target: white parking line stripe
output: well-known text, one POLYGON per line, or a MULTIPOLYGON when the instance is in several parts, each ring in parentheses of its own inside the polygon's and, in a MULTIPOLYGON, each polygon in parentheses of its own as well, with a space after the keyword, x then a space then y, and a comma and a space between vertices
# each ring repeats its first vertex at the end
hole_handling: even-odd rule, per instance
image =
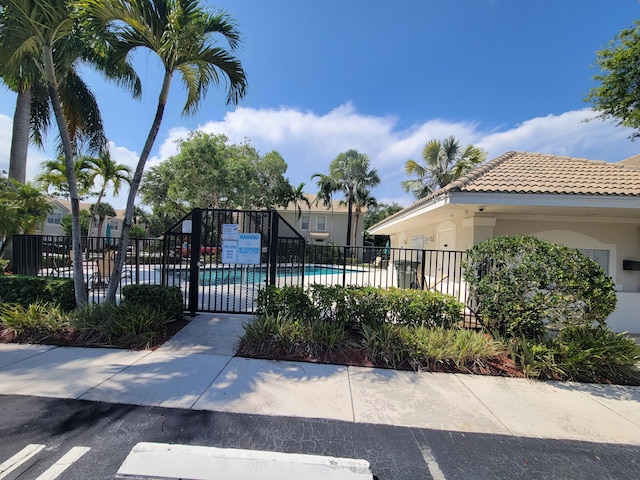
POLYGON ((424 445, 419 443, 419 447, 422 453, 422 455, 427 465, 433 480, 446 480, 444 474, 440 468, 429 446, 425 444, 424 445))
POLYGON ((75 446, 70 450, 53 465, 39 476, 36 480, 54 480, 75 462, 91 449, 90 447, 75 446))
POLYGON ((41 451, 46 446, 39 444, 29 444, 19 452, 1 464, 0 465, 0 479, 5 478, 7 475, 41 451))

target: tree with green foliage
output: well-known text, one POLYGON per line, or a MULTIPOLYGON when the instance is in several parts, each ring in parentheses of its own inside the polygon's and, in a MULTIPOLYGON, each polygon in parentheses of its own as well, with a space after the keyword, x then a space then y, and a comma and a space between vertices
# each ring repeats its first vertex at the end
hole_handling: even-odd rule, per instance
MULTIPOLYGON (((395 202, 391 204, 380 203, 369 207, 364 217, 363 224, 365 236, 369 235, 368 230, 370 227, 380 222, 386 218, 402 210, 402 206, 395 202)), ((389 235, 375 235, 374 242, 376 246, 385 246, 390 239, 389 235)))
POLYGON ((97 218, 97 229, 96 236, 102 236, 104 222, 106 218, 112 218, 116 216, 116 210, 108 203, 103 202, 92 205, 91 210, 91 216, 92 220, 91 225, 97 218))
MULTIPOLYGON (((66 163, 63 157, 58 157, 57 159, 47 160, 41 164, 42 171, 35 177, 35 181, 46 193, 69 200, 70 196, 70 191, 66 169, 66 163)), ((81 199, 87 198, 92 194, 91 189, 93 185, 91 170, 91 165, 86 157, 79 157, 74 160, 74 174, 77 180, 77 191, 81 199)))
MULTIPOLYGON (((87 210, 81 210, 80 214, 81 236, 88 236, 90 227, 92 220, 91 212, 87 210)), ((72 235, 72 218, 71 214, 67 214, 62 217, 60 225, 63 230, 65 235, 72 235)))
POLYGON ((630 138, 640 138, 640 21, 635 21, 633 27, 622 30, 608 45, 608 47, 597 52, 596 64, 601 72, 593 77, 600 85, 591 89, 585 100, 591 103, 595 111, 599 113, 598 118, 605 119, 614 119, 616 125, 635 129, 630 138))
MULTIPOLYGON (((126 165, 117 163, 113 160, 108 152, 105 152, 97 157, 86 157, 88 165, 91 181, 95 184, 96 178, 101 178, 101 185, 97 200, 93 207, 92 215, 94 219, 99 219, 98 235, 102 233, 101 224, 104 218, 99 212, 102 199, 106 192, 108 185, 111 184, 114 196, 117 196, 123 183, 129 184, 131 180, 131 169, 126 165)), ((112 210, 114 209, 109 204, 108 206, 112 210)), ((115 216, 115 212, 111 216, 115 216)))
POLYGON ((370 161, 367 155, 352 149, 340 154, 330 163, 329 174, 314 173, 311 178, 316 179, 316 183, 319 189, 318 196, 327 207, 331 204, 331 197, 333 193, 340 192, 344 194, 348 208, 348 216, 346 245, 350 247, 352 239, 352 225, 353 207, 357 195, 363 196, 369 194, 370 188, 377 186, 381 182, 376 169, 370 169, 370 161))
MULTIPOLYGON (((88 152, 98 153, 106 147, 106 141, 102 120, 96 99, 89 87, 78 74, 78 66, 80 62, 89 63, 107 78, 114 81, 130 90, 134 96, 139 96, 141 92, 140 82, 128 63, 121 64, 113 61, 110 57, 111 52, 106 48, 99 52, 90 48, 90 42, 82 41, 80 29, 74 28, 74 33, 64 40, 64 48, 55 48, 53 52, 59 86, 59 94, 63 112, 67 125, 73 150, 77 154, 85 145, 88 152)), ((26 167, 29 138, 37 146, 42 146, 44 137, 51 124, 51 105, 46 81, 42 74, 43 68, 40 58, 34 54, 33 50, 26 49, 17 56, 14 64, 5 64, 5 68, 0 68, 0 77, 5 84, 17 94, 16 107, 14 112, 10 159, 9 177, 24 183, 26 175, 26 167)), ((0 8, 0 45, 6 43, 11 44, 13 39, 6 39, 5 35, 14 35, 14 28, 20 28, 20 21, 10 15, 19 2, 5 2, 0 8)), ((61 8, 62 4, 51 4, 51 8, 61 8)), ((30 6, 23 1, 20 6, 30 6)))
POLYGON ((156 54, 164 68, 164 75, 155 116, 143 148, 131 182, 117 256, 105 299, 113 303, 118 288, 125 259, 124 251, 129 239, 135 200, 141 183, 145 165, 150 154, 162 121, 172 79, 175 73, 180 74, 187 92, 187 98, 183 110, 184 115, 195 113, 211 84, 218 85, 221 80, 227 80, 227 104, 236 104, 244 96, 247 84, 246 75, 239 61, 232 54, 239 44, 240 34, 231 18, 225 13, 206 11, 197 0, 80 0, 78 4, 83 26, 106 38, 116 53, 116 58, 125 59, 140 47, 156 54), (225 40, 228 46, 228 50, 218 46, 218 38, 225 40))
POLYGON ((178 154, 149 169, 143 179, 141 190, 143 203, 152 206, 154 213, 163 212, 176 220, 193 208, 267 208, 286 205, 293 189, 284 175, 287 169, 287 164, 278 152, 272 151, 261 157, 256 149, 246 143, 240 145, 228 144, 227 136, 207 134, 203 132, 192 132, 187 139, 179 141, 180 150, 178 154))
MULTIPOLYGON (((39 78, 46 83, 48 96, 60 136, 60 143, 63 154, 71 207, 72 224, 73 272, 77 305, 82 308, 87 302, 87 296, 82 265, 80 213, 80 196, 74 163, 78 145, 74 141, 73 133, 80 117, 71 117, 67 108, 80 97, 73 97, 73 101, 63 104, 61 92, 62 79, 77 59, 88 60, 80 54, 88 49, 84 44, 87 39, 82 38, 78 23, 73 14, 77 13, 79 5, 65 0, 6 0, 2 2, 2 17, 5 21, 0 28, 0 57, 1 73, 12 72, 20 72, 27 61, 39 71, 39 78)), ((125 64, 124 57, 122 62, 116 61, 112 64, 120 66, 125 64)), ((95 34, 89 43, 97 45, 95 34)), ((103 57, 103 64, 111 63, 103 57)), ((113 50, 103 48, 102 52, 113 50)), ((98 143, 103 143, 103 136, 98 143)))
POLYGON ((524 337, 538 339, 544 337, 548 327, 605 325, 605 320, 616 307, 616 295, 613 282, 598 264, 577 250, 542 240, 532 236, 500 236, 475 245, 468 251, 468 257, 463 266, 464 277, 469 289, 470 303, 477 318, 489 331, 504 336, 524 337))
POLYGON ((477 166, 485 161, 487 154, 484 150, 469 144, 464 149, 455 137, 451 136, 443 140, 431 140, 425 146, 422 153, 423 164, 411 159, 405 163, 405 173, 410 176, 417 176, 417 178, 403 181, 402 186, 405 191, 413 193, 416 198, 422 198, 445 186, 469 172, 477 166))
POLYGON ((311 203, 307 197, 304 192, 305 183, 301 182, 296 188, 289 184, 289 185, 283 197, 284 208, 286 209, 289 205, 293 204, 293 206, 297 213, 296 217, 296 221, 298 221, 302 215, 302 209, 301 205, 305 205, 309 210, 311 207, 311 203))
POLYGON ((148 233, 146 229, 140 225, 133 224, 131 228, 130 235, 132 239, 143 239, 147 237, 148 233))
POLYGON ((11 179, 0 177, 0 240, 2 244, 0 248, 0 256, 10 260, 11 238, 15 234, 31 232, 36 226, 44 221, 50 210, 50 206, 46 197, 41 190, 30 184, 23 184, 11 179))

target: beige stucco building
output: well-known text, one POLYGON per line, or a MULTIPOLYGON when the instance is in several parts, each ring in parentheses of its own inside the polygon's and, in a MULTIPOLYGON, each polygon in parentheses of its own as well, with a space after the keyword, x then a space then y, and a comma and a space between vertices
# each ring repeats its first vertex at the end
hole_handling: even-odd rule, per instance
MULTIPOLYGON (((325 206, 322 201, 318 201, 317 196, 312 194, 304 194, 311 206, 299 202, 300 212, 292 203, 285 208, 277 208, 278 213, 306 239, 307 243, 315 245, 346 245, 348 216, 348 206, 343 202, 334 199, 329 206, 325 206)), ((352 218, 352 246, 363 246, 363 228, 365 209, 357 215, 354 206, 352 218)))
POLYGON ((531 235, 581 250, 600 264, 615 282, 618 299, 617 309, 607 320, 613 330, 640 333, 640 262, 640 246, 640 157, 635 157, 616 163, 524 152, 509 152, 485 164, 429 196, 420 200, 369 229, 370 233, 391 235, 391 247, 443 250, 465 250, 484 240, 502 235, 531 235))
MULTIPOLYGON (((43 235, 65 235, 64 231, 61 225, 61 221, 63 217, 71 213, 71 206, 70 201, 51 197, 50 202, 51 210, 47 216, 43 224, 37 229, 36 233, 43 235)), ((106 218, 103 223, 101 228, 101 232, 98 232, 98 225, 94 221, 90 230, 90 236, 96 236, 103 237, 107 236, 107 228, 108 226, 110 236, 114 238, 120 237, 122 226, 124 219, 124 210, 116 210, 116 216, 106 218)), ((81 210, 90 210, 93 205, 82 201, 80 205, 81 210)))

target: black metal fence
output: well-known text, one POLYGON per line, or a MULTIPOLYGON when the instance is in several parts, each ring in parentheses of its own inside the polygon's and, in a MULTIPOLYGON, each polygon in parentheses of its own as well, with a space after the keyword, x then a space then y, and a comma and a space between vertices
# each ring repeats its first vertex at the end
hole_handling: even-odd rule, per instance
MULTIPOLYGON (((252 312, 256 292, 267 285, 286 286, 292 285, 307 286, 315 284, 331 285, 411 288, 441 292, 452 296, 468 306, 468 292, 463 277, 463 263, 467 254, 463 251, 403 249, 384 247, 349 247, 333 245, 306 245, 290 231, 287 223, 280 223, 274 230, 273 217, 228 215, 218 218, 204 211, 202 219, 202 236, 194 241, 193 235, 177 228, 163 239, 130 240, 121 285, 150 283, 181 286, 187 311, 205 311, 252 312), (260 232, 263 238, 260 263, 255 265, 228 264, 222 257, 222 238, 214 224, 239 223, 247 231, 260 232), (201 246, 193 252, 191 244, 201 246), (268 245, 277 245, 269 250, 268 245)), ((14 272, 21 274, 72 277, 71 237, 60 236, 16 235, 14 239, 14 272)), ((116 239, 105 237, 84 237, 82 241, 84 273, 90 300, 98 304, 104 297, 117 243, 116 239)), ((471 319, 471 313, 465 307, 465 316, 471 319)))
POLYGON ((468 298, 467 290, 463 277, 463 263, 467 255, 465 251, 455 251, 404 249, 384 247, 352 247, 307 245, 303 281, 307 285, 316 284, 351 286, 369 286, 381 288, 397 287, 435 291, 450 295, 466 305, 468 298))
POLYGON ((275 211, 257 210, 195 209, 165 232, 164 256, 165 260, 162 272, 162 283, 168 285, 179 285, 183 291, 185 300, 185 309, 193 313, 198 311, 242 313, 253 313, 258 291, 269 284, 275 284, 278 273, 286 269, 298 271, 303 268, 305 239, 275 211))
MULTIPOLYGON (((24 235, 15 235, 13 239, 13 272, 17 274, 59 277, 73 277, 72 250, 71 236, 24 235)), ((81 244, 83 255, 83 273, 89 296, 89 302, 98 303, 104 298, 109 279, 114 266, 118 239, 107 237, 82 237, 81 244)), ((160 284, 160 273, 162 266, 162 239, 131 239, 126 248, 125 264, 122 275, 121 286, 132 284, 160 284)))

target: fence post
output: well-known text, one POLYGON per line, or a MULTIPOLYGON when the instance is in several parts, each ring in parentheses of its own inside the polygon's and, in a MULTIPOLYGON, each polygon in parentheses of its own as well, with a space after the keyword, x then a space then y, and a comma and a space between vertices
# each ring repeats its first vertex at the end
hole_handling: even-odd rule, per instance
POLYGON ((270 210, 270 223, 269 252, 269 278, 268 285, 276 285, 277 252, 278 239, 279 235, 279 214, 274 210, 270 210))
POLYGON ((425 272, 426 254, 426 250, 422 249, 421 269, 420 278, 418 279, 418 283, 421 287, 420 290, 425 290, 425 272))
POLYGON ((342 287, 345 288, 346 284, 346 273, 347 255, 349 248, 350 247, 346 246, 343 251, 343 272, 342 287))
POLYGON ((199 293, 199 275, 200 249, 202 238, 202 210, 199 208, 195 208, 192 213, 191 249, 189 278, 189 310, 192 317, 196 315, 199 293))

